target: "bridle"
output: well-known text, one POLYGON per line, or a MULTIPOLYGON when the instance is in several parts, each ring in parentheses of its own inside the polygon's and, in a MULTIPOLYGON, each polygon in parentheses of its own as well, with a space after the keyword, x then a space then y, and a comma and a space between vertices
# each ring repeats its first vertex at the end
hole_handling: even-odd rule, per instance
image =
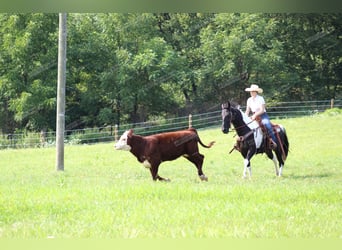
MULTIPOLYGON (((246 127, 253 122, 255 121, 253 120, 249 121, 251 122, 245 123, 245 124, 235 128, 234 126, 231 130, 232 131, 237 131, 238 129, 246 127)), ((230 109, 231 108, 226 107, 225 108, 221 108, 227 110, 227 113, 230 114, 231 117, 230 122, 230 124, 233 119, 233 115, 230 109)))
POLYGON ((227 125, 228 129, 231 127, 231 121, 233 120, 233 116, 231 111, 229 107, 223 107, 222 105, 222 110, 225 110, 226 112, 224 118, 222 115, 222 118, 223 124, 228 116, 229 116, 229 124, 227 125))

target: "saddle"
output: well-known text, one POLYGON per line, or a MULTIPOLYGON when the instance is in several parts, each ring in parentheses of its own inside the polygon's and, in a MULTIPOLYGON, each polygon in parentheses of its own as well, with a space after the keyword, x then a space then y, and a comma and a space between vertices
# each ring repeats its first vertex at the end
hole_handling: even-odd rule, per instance
MULTIPOLYGON (((261 118, 259 117, 257 117, 256 120, 258 122, 259 126, 261 129, 262 130, 265 141, 266 142, 264 146, 265 146, 265 148, 273 150, 276 148, 275 142, 273 142, 273 141, 270 135, 269 135, 267 130, 265 126, 261 121, 261 118)), ((271 127, 272 125, 273 132, 277 138, 279 143, 281 144, 281 141, 279 137, 278 131, 280 128, 281 127, 277 124, 271 122, 271 127)))
MULTIPOLYGON (((265 149, 269 149, 274 150, 275 148, 273 144, 273 140, 271 138, 268 134, 268 132, 265 126, 261 121, 261 117, 257 117, 256 121, 257 121, 263 133, 265 140, 266 138, 265 143, 266 141, 265 149)), ((281 151, 283 160, 285 161, 286 159, 286 155, 283 147, 283 143, 279 135, 279 131, 281 130, 281 127, 277 124, 271 122, 272 128, 275 135, 278 141, 281 151)))
MULTIPOLYGON (((254 133, 254 130, 251 130, 251 131, 243 136, 238 137, 236 138, 236 142, 233 147, 229 153, 229 154, 233 152, 235 150, 239 151, 240 152, 241 152, 243 145, 244 141, 245 143, 245 140, 247 144, 253 143, 254 142, 250 142, 252 141, 250 140, 246 141, 246 140, 250 135, 254 133)), ((252 140, 254 140, 254 138, 252 137, 253 139, 252 140)))
MULTIPOLYGON (((275 148, 274 142, 268 134, 268 132, 266 128, 262 123, 260 118, 259 116, 256 120, 258 123, 263 133, 265 144, 264 143, 265 150, 267 149, 274 150, 275 148)), ((250 131, 250 132, 243 136, 237 137, 236 142, 233 147, 229 154, 233 151, 236 150, 240 152, 241 152, 245 139, 250 136, 250 134, 254 133, 254 130, 250 131)), ((282 141, 279 135, 280 128, 279 124, 271 123, 273 131, 278 140, 278 142, 280 145, 283 157, 286 159, 284 151, 282 144, 282 141)))

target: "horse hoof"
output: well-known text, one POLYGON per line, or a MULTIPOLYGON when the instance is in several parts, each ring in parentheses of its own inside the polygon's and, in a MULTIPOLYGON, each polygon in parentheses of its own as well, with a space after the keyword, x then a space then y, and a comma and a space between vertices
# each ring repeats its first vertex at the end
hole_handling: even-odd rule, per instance
POLYGON ((160 177, 156 180, 159 180, 161 182, 169 182, 172 181, 168 178, 164 178, 160 177))
POLYGON ((208 177, 205 176, 205 175, 201 175, 199 176, 202 181, 208 181, 208 177))

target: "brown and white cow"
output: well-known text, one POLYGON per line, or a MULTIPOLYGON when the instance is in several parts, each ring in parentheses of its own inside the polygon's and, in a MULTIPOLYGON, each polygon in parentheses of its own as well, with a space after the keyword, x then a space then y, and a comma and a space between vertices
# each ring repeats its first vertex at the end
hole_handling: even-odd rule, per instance
POLYGON ((158 175, 158 169, 160 164, 164 161, 170 161, 183 156, 194 164, 197 168, 200 179, 207 182, 208 178, 204 174, 202 170, 204 155, 200 154, 198 148, 198 141, 204 148, 210 148, 215 142, 211 142, 208 146, 202 143, 195 129, 189 128, 190 129, 173 132, 168 132, 146 136, 134 135, 132 129, 126 131, 115 145, 115 149, 129 151, 136 156, 137 160, 142 163, 145 167, 150 169, 153 180, 169 181, 169 179, 165 179, 158 175))

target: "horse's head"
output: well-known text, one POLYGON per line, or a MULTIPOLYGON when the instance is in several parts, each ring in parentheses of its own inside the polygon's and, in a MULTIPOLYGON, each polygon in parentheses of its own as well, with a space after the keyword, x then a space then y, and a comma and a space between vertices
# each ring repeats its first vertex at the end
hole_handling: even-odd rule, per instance
POLYGON ((221 105, 222 109, 222 132, 226 134, 228 133, 231 125, 232 115, 230 102, 228 102, 221 105))

